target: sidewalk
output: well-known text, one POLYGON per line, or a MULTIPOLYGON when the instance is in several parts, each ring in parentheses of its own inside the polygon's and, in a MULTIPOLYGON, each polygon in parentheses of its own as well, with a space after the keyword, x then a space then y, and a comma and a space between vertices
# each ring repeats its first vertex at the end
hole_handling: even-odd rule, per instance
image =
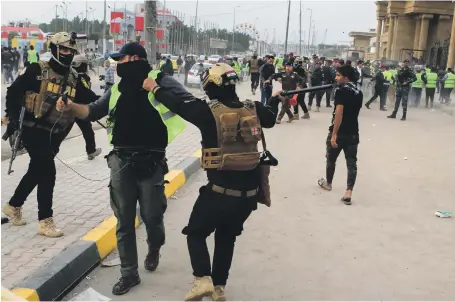
MULTIPOLYGON (((107 143, 107 136, 104 129, 95 131, 97 146, 103 148, 103 153, 92 161, 88 161, 85 151, 85 143, 82 136, 63 141, 58 157, 73 169, 84 176, 97 181, 86 180, 76 174, 56 159, 57 179, 54 194, 54 216, 57 226, 65 232, 64 237, 54 239, 37 235, 37 212, 36 189, 28 198, 23 208, 24 217, 28 224, 22 227, 13 226, 9 223, 2 225, 2 286, 9 288, 29 275, 62 251, 112 214, 109 203, 109 195, 107 186, 109 181, 109 171, 104 158, 110 148, 107 143)), ((174 167, 196 151, 200 146, 201 137, 197 128, 188 123, 186 130, 167 148, 167 154, 169 169, 174 167)), ((8 176, 6 172, 8 165, 8 161, 2 161, 2 205, 9 200, 21 178, 27 170, 29 161, 28 155, 20 155, 16 159, 13 166, 15 172, 8 176)))

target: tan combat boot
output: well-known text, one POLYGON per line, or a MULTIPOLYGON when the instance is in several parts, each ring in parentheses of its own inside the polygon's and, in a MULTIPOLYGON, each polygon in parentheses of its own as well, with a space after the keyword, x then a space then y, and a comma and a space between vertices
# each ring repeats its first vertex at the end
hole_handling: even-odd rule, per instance
POLYGON ((310 115, 308 111, 307 113, 303 113, 305 114, 301 117, 304 119, 310 119, 310 115))
POLYGON ((195 277, 194 283, 192 288, 185 297, 185 301, 198 301, 202 300, 203 297, 207 297, 212 295, 214 292, 214 288, 212 280, 210 276, 205 276, 203 277, 195 277))
POLYGON ((26 222, 23 218, 22 220, 22 214, 21 207, 14 207, 6 203, 3 208, 3 212, 10 220, 12 224, 18 226, 22 226, 26 224, 26 222))
POLYGON ((299 120, 300 118, 298 114, 294 114, 292 119, 295 120, 299 120))
POLYGON ((63 232, 59 229, 57 229, 54 221, 52 217, 50 217, 43 220, 40 220, 39 223, 38 234, 52 238, 59 237, 63 236, 63 232))
POLYGON ((226 301, 225 290, 225 286, 216 285, 214 291, 212 295, 212 301, 226 301))

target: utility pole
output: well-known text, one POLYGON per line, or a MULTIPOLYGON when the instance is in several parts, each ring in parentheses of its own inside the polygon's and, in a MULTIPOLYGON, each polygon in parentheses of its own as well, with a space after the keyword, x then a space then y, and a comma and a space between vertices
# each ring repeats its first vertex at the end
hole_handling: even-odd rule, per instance
POLYGON ((104 53, 106 50, 106 15, 107 5, 106 0, 104 0, 104 8, 103 27, 103 31, 102 35, 103 43, 102 53, 104 53))
POLYGON ((198 0, 196 2, 195 23, 195 39, 196 43, 195 48, 195 55, 199 55, 199 46, 198 29, 198 20, 197 22, 198 14, 198 0))
POLYGON ((57 33, 58 15, 58 10, 57 12, 58 8, 58 5, 55 5, 56 9, 55 14, 55 33, 57 33))
POLYGON ((147 51, 149 63, 154 67, 156 63, 156 30, 157 26, 156 17, 156 0, 146 0, 145 3, 145 19, 144 17, 145 25, 145 46, 147 51))
POLYGON ((311 31, 312 21, 312 9, 307 8, 309 9, 307 10, 310 10, 311 14, 310 12, 310 23, 308 33, 308 43, 307 41, 308 45, 308 49, 309 55, 311 51, 310 50, 311 31))
POLYGON ((86 1, 86 29, 87 39, 88 41, 89 30, 88 15, 88 5, 87 0, 86 1))
POLYGON ((287 54, 288 41, 288 37, 289 25, 290 13, 291 1, 289 0, 288 3, 288 9, 287 22, 286 31, 285 46, 284 53, 287 54))
POLYGON ((302 56, 302 24, 302 5, 301 0, 300 0, 300 4, 299 17, 299 55, 302 56))
POLYGON ((163 0, 163 15, 164 19, 163 20, 164 30, 164 34, 163 36, 165 48, 165 53, 169 52, 168 51, 167 34, 167 21, 166 4, 166 0, 163 0))

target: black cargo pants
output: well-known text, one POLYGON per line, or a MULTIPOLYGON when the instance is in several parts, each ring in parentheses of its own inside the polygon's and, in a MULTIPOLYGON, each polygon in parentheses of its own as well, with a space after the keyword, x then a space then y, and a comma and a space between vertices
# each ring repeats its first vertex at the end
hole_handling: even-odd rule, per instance
POLYGON ((165 181, 164 176, 168 171, 167 165, 164 160, 158 161, 150 158, 150 155, 134 155, 131 153, 120 153, 113 151, 107 157, 107 161, 108 165, 111 170, 111 179, 109 183, 111 207, 118 221, 116 233, 118 250, 121 263, 121 273, 122 277, 128 277, 137 273, 138 267, 138 260, 135 229, 136 205, 139 200, 140 213, 146 229, 149 250, 159 249, 165 242, 165 232, 163 220, 167 205, 167 201, 164 190, 165 181))
POLYGON ((236 237, 242 234, 244 223, 250 215, 257 207, 257 196, 249 197, 239 197, 229 196, 212 191, 212 185, 209 184, 200 188, 200 194, 194 206, 187 226, 183 229, 182 233, 187 236, 187 242, 194 277, 212 276, 214 286, 221 285, 226 285, 233 256, 236 237), (212 266, 206 242, 206 238, 215 231, 214 239, 215 243, 212 266))

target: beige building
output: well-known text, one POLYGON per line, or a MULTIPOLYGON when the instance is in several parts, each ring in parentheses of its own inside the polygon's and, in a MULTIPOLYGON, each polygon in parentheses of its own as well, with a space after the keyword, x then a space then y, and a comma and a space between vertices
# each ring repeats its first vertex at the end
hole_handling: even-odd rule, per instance
POLYGON ((397 1, 385 0, 387 1, 376 1, 377 13, 376 44, 375 51, 375 57, 396 60, 400 60, 408 59, 423 62, 430 65, 443 68, 455 66, 455 24, 454 20, 455 10, 455 1, 417 1, 413 0, 401 1, 397 1))

